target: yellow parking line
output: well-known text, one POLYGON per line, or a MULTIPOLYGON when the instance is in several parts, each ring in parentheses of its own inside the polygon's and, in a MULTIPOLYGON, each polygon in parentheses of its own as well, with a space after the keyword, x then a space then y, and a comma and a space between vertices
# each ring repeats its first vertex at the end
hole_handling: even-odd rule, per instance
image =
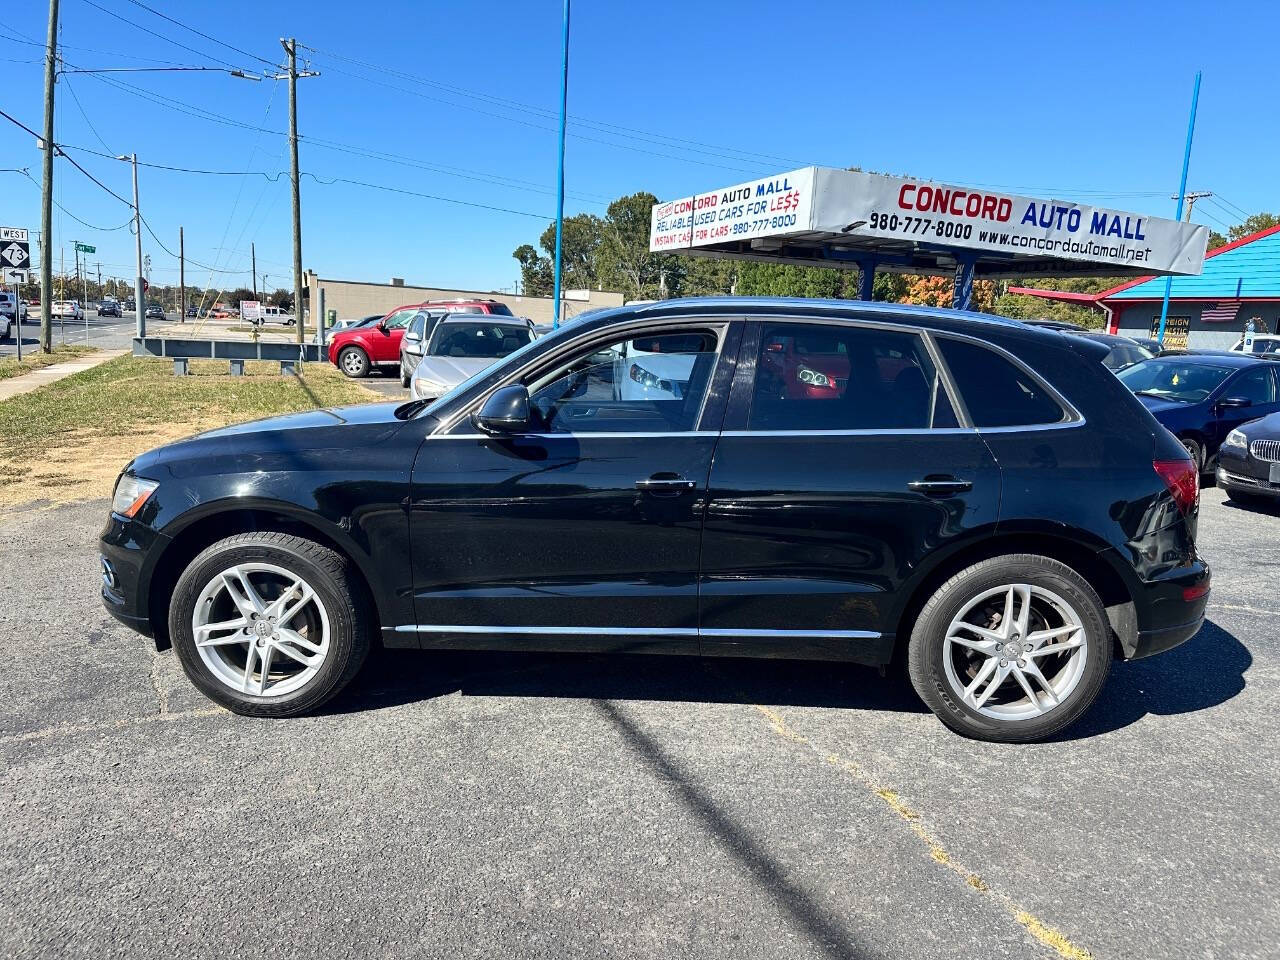
POLYGON ((924 825, 919 813, 912 808, 895 792, 883 786, 855 762, 820 748, 809 739, 789 726, 778 712, 757 703, 754 708, 767 718, 774 732, 784 739, 812 750, 827 763, 840 769, 859 782, 882 801, 915 835, 926 847, 934 861, 959 876, 968 886, 995 901, 1036 940, 1067 960, 1092 960, 1092 954, 1071 941, 1065 934, 1034 916, 1004 894, 991 888, 980 875, 967 869, 955 860, 944 846, 924 825))

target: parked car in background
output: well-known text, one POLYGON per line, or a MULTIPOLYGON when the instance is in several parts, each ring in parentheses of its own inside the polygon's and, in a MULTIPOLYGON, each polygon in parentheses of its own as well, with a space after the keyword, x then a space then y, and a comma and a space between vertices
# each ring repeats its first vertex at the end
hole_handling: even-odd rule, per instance
MULTIPOLYGON (((1280 354, 1280 335, 1260 334, 1253 334, 1248 352, 1256 354, 1280 354)), ((1231 352, 1246 352, 1246 339, 1243 335, 1236 344, 1230 348, 1231 352)))
POLYGON ((59 300, 52 303, 51 314, 53 318, 80 320, 84 319, 84 312, 79 302, 75 300, 59 300))
MULTIPOLYGON (((1052 737, 1084 714, 1102 690, 1113 659, 1152 655, 1190 639, 1203 624, 1211 571, 1197 552, 1198 474, 1183 448, 1102 365, 1103 346, 977 315, 889 304, 724 297, 673 301, 598 314, 500 359, 434 403, 381 404, 303 413, 211 431, 136 457, 118 479, 101 544, 102 598, 110 614, 174 650, 197 689, 232 711, 258 717, 290 716, 317 709, 355 678, 371 645, 434 649, 615 651, 841 661, 883 666, 904 656, 916 692, 945 724, 967 736, 1008 743, 1052 737), (762 376, 768 343, 811 338, 847 356, 854 375, 820 398, 762 376), (634 345, 646 356, 683 356, 685 376, 667 398, 621 398, 617 359, 634 345)), ((493 326, 532 335, 509 321, 478 318, 464 348, 493 326)))
POLYGON ((410 386, 411 398, 417 400, 430 400, 438 398, 500 359, 533 342, 535 336, 532 324, 522 319, 494 320, 450 314, 437 322, 425 345, 423 355, 413 371, 410 386))
POLYGON ((1219 450, 1219 460, 1215 478, 1218 487, 1222 488, 1231 500, 1252 505, 1280 503, 1280 412, 1241 424, 1228 433, 1219 450))
POLYGON ((1114 371, 1154 356, 1154 352, 1146 348, 1136 341, 1126 337, 1098 332, 1062 331, 1071 335, 1094 341, 1108 347, 1108 354, 1102 358, 1103 365, 1114 371))
POLYGON ((1223 353, 1163 355, 1140 362, 1117 372, 1119 380, 1137 395, 1160 423, 1182 442, 1201 472, 1212 470, 1222 442, 1230 431, 1243 423, 1280 410, 1280 363, 1247 355, 1223 353))
POLYGON ((402 387, 409 388, 411 375, 422 357, 428 341, 437 323, 443 318, 449 316, 447 311, 420 310, 407 325, 401 341, 400 356, 400 374, 402 387))
POLYGON ((191 305, 186 308, 185 313, 185 318, 198 318, 198 310, 195 305, 191 305))
POLYGON ((136 309, 136 302, 134 297, 128 297, 125 302, 124 309, 129 312, 134 312, 136 309))
POLYGON ((163 307, 158 303, 151 303, 146 306, 145 313, 145 319, 165 320, 165 313, 163 307))
POLYGON ((17 297, 16 293, 9 291, 0 291, 0 317, 19 324, 26 321, 28 312, 27 304, 17 297))
POLYGON ((499 301, 488 299, 471 300, 439 300, 407 305, 392 310, 376 323, 340 332, 333 337, 328 348, 328 359, 350 377, 365 377, 372 369, 393 370, 399 367, 401 343, 406 326, 419 310, 436 308, 453 312, 511 316, 510 308, 499 301))
POLYGON ((98 306, 97 313, 98 316, 116 317, 118 318, 122 316, 122 311, 119 302, 114 300, 105 300, 98 306))

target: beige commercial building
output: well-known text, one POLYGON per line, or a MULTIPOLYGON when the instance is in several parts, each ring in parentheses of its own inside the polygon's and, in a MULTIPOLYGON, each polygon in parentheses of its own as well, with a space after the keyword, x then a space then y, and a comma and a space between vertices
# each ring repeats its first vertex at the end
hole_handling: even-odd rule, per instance
MULTIPOLYGON (((493 299, 505 303, 516 316, 527 317, 537 324, 552 323, 554 298, 516 295, 512 294, 405 285, 400 279, 387 284, 322 278, 310 270, 306 275, 310 309, 318 309, 320 292, 324 292, 325 311, 339 319, 354 319, 378 313, 385 313, 399 306, 430 300, 467 299, 493 299)), ((565 291, 562 312, 562 320, 590 310, 620 306, 624 303, 622 294, 610 291, 565 291)))

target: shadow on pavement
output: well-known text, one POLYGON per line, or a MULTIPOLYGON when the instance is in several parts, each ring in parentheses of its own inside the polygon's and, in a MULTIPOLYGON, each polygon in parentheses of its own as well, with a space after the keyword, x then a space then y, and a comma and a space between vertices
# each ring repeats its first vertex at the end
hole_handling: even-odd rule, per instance
POLYGON ((1194 638, 1171 650, 1142 660, 1114 663, 1109 678, 1092 710, 1055 740, 1077 740, 1123 728, 1150 714, 1167 716, 1205 710, 1228 701, 1245 688, 1245 674, 1254 661, 1250 652, 1233 634, 1208 619, 1194 638))
POLYGON ((322 711, 341 713, 405 704, 458 692, 470 696, 509 696, 630 700, 743 703, 917 712, 926 711, 906 681, 883 676, 875 669, 849 664, 773 660, 701 659, 695 657, 612 654, 557 654, 375 650, 361 674, 349 688, 322 711))

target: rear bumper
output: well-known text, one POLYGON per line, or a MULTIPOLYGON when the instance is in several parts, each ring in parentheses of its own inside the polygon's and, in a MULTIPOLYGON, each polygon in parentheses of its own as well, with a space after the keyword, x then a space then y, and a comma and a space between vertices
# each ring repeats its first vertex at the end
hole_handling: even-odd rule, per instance
POLYGON ((1197 559, 1191 563, 1173 569, 1167 575, 1143 583, 1134 598, 1137 629, 1120 636, 1122 653, 1125 659, 1139 659, 1168 650, 1188 640, 1197 633, 1203 623, 1210 593, 1211 569, 1203 560, 1197 559))

